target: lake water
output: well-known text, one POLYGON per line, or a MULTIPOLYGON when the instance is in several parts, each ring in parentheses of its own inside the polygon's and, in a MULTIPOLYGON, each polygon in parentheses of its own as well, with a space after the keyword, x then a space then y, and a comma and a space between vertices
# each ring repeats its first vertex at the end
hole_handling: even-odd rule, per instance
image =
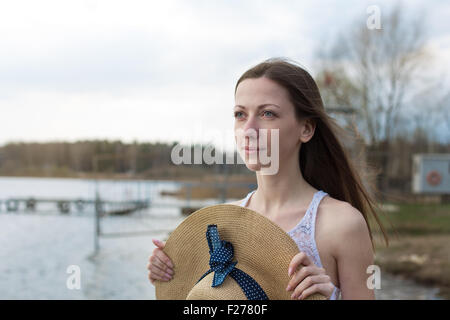
MULTIPOLYGON (((21 210, 14 213, 6 211, 3 203, 0 208, 0 299, 155 299, 154 287, 150 284, 146 267, 148 259, 154 248, 151 238, 166 239, 169 231, 174 229, 185 217, 180 214, 180 207, 183 202, 167 196, 163 197, 159 195, 160 190, 173 191, 180 185, 175 182, 157 181, 148 182, 140 181, 103 181, 96 183, 90 180, 74 179, 14 178, 0 178, 0 201, 12 197, 58 198, 94 198, 97 189, 103 199, 118 200, 131 200, 142 199, 150 195, 157 203, 174 203, 172 208, 150 208, 136 212, 128 216, 105 217, 100 220, 102 233, 147 232, 146 234, 118 237, 100 237, 100 251, 94 256, 94 217, 93 210, 87 208, 85 212, 72 211, 69 215, 62 215, 50 204, 38 208, 39 213, 21 210), (67 285, 69 266, 79 266, 81 285, 80 289, 69 289, 67 285)), ((386 274, 382 274, 380 290, 376 290, 376 299, 438 299, 437 289, 424 287, 413 282, 386 274)), ((215 204, 214 199, 196 204, 208 205, 215 204)))

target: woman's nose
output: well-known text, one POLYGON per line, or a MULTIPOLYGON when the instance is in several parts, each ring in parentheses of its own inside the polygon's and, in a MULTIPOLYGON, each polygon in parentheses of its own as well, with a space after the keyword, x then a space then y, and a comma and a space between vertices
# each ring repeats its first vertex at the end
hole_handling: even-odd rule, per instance
POLYGON ((253 135, 256 139, 259 135, 259 131, 260 127, 258 121, 259 120, 255 117, 249 117, 244 126, 243 128, 245 136, 250 135, 253 137, 253 135))

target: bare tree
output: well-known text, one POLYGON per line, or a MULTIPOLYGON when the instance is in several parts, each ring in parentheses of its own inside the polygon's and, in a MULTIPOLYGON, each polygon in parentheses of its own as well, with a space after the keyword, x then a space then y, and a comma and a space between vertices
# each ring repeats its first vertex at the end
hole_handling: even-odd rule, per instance
MULTIPOLYGON (((381 29, 369 29, 364 21, 359 20, 353 24, 351 30, 343 35, 339 36, 329 51, 320 51, 320 65, 317 77, 326 105, 336 105, 348 107, 356 111, 355 117, 351 118, 347 117, 348 121, 356 121, 358 127, 370 146, 377 151, 377 158, 381 171, 380 189, 385 191, 388 187, 387 170, 390 154, 390 141, 395 133, 395 129, 401 115, 415 109, 418 97, 426 95, 428 103, 432 106, 436 104, 443 95, 437 89, 436 83, 427 79, 428 65, 432 58, 426 48, 425 26, 422 17, 414 18, 407 16, 404 8, 397 6, 387 12, 381 12, 381 29)), ((428 111, 422 110, 426 115, 428 111)))

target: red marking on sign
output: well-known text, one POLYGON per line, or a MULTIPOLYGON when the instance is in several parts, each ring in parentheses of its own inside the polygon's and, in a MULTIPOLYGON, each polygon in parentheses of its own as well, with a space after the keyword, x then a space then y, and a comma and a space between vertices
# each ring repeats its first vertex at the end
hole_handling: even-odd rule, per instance
POLYGON ((436 186, 440 184, 442 180, 442 176, 441 175, 438 171, 434 170, 428 173, 426 179, 429 185, 436 186))

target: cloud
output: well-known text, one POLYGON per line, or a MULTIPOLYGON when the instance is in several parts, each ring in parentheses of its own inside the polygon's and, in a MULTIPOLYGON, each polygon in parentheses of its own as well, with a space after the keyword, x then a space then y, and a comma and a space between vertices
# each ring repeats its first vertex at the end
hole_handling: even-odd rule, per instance
MULTIPOLYGON (((252 65, 274 56, 286 56, 294 59, 309 69, 315 60, 314 49, 331 30, 336 30, 356 14, 366 15, 364 4, 355 0, 348 2, 343 9, 341 1, 276 1, 262 0, 240 1, 92 1, 18 1, 3 1, 0 6, 0 107, 8 121, 3 122, 0 143, 10 140, 35 140, 107 137, 129 140, 167 139, 178 136, 182 141, 193 127, 227 130, 233 126, 232 110, 234 85, 241 74, 252 65), (179 133, 170 136, 171 130, 179 133)), ((435 2, 441 7, 448 6, 441 2, 435 2)))
POLYGON ((28 2, 25 11, 19 14, 18 6, 3 8, 1 27, 4 33, 0 35, 0 39, 5 49, 0 52, 0 84, 12 91, 14 87, 64 91, 119 90, 140 87, 158 87, 192 81, 200 83, 223 83, 235 74, 232 66, 248 64, 252 59, 267 57, 274 51, 283 52, 290 44, 293 38, 300 40, 301 36, 293 37, 291 31, 301 24, 288 8, 273 3, 253 1, 245 7, 235 2, 231 6, 226 2, 212 3, 204 1, 193 2, 152 2, 152 6, 147 2, 97 2, 93 5, 58 2, 43 3, 28 2))

